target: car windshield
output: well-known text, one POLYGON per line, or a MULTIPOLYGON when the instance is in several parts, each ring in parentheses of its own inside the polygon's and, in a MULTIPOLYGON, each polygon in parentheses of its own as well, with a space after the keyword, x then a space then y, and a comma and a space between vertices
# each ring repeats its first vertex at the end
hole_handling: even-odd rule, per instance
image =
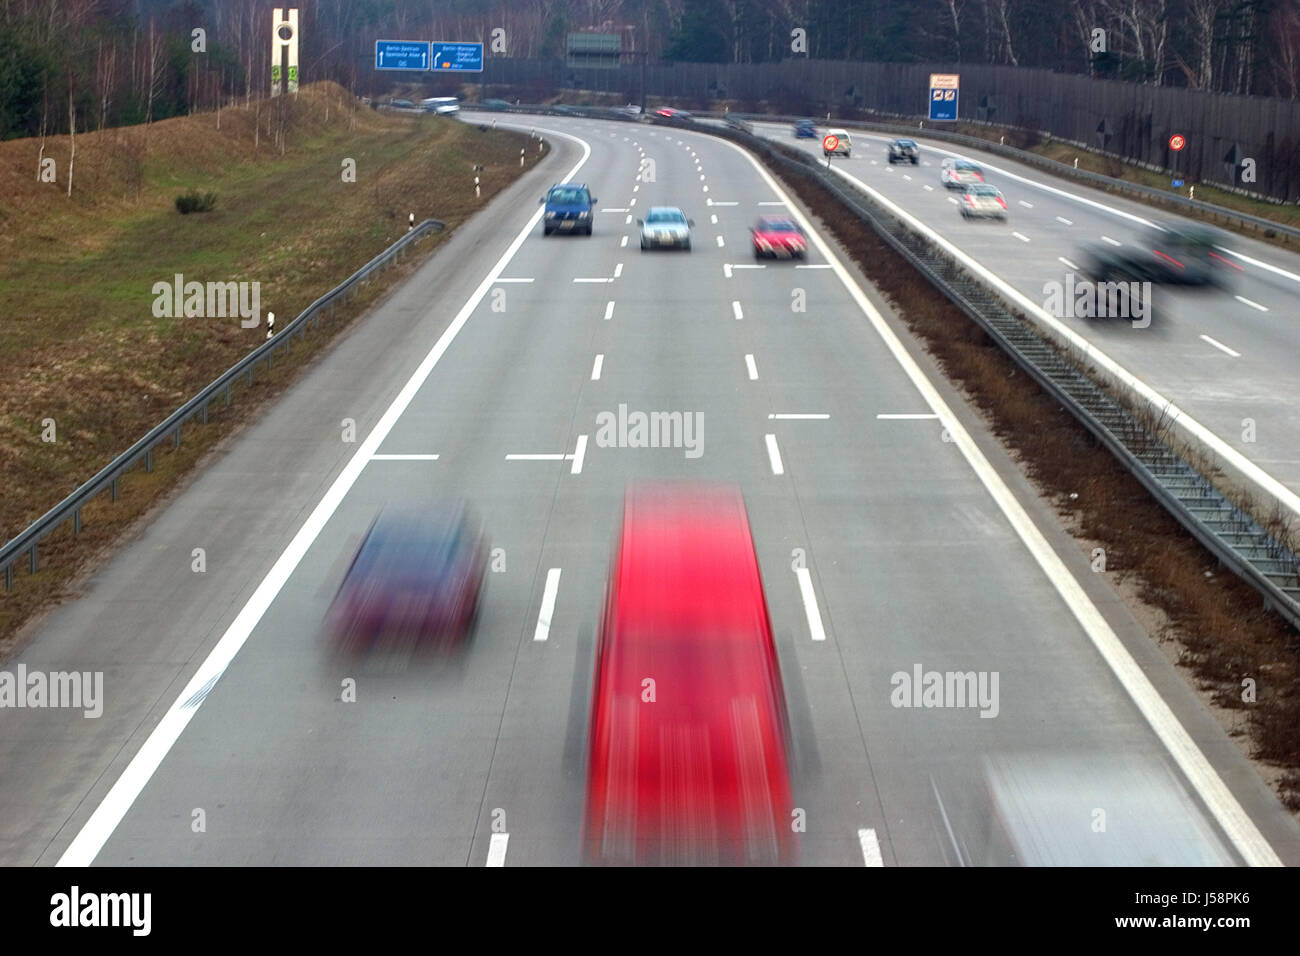
POLYGON ((797 228, 793 222, 789 220, 761 220, 759 224, 759 230, 767 232, 796 232, 797 228))
POLYGON ((914 141, 908 140, 898 140, 897 145, 904 148, 910 148, 916 145, 914 141))
POLYGON ((550 203, 567 204, 585 204, 587 200, 587 194, 586 190, 575 188, 570 188, 566 189, 553 189, 549 196, 550 203))
POLYGON ((680 224, 685 221, 685 217, 680 211, 674 210, 657 209, 649 212, 646 219, 647 223, 680 224))

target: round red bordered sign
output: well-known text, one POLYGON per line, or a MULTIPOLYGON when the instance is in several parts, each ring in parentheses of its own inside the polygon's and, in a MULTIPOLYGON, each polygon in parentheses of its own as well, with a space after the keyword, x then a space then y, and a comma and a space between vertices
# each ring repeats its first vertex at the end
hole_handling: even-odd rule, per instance
POLYGON ((1186 143, 1185 137, 1179 134, 1173 134, 1169 141, 1169 146, 1172 151, 1180 151, 1185 147, 1186 143))
POLYGON ((822 146, 825 152, 832 152, 837 149, 839 141, 837 136, 833 134, 829 134, 824 137, 822 146))

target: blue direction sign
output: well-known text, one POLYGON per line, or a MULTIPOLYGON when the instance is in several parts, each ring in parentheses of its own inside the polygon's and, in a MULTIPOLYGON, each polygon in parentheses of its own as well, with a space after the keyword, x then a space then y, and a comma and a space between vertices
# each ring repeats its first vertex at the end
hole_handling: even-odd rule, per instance
POLYGON ((931 74, 929 93, 929 119, 933 121, 953 121, 957 119, 959 99, 959 74, 931 74))
POLYGON ((1180 179, 1174 179, 1171 184, 1173 188, 1181 188, 1184 184, 1184 180, 1180 179))
POLYGON ((458 71, 483 72, 483 43, 444 42, 435 41, 431 44, 432 50, 432 70, 436 72, 458 71))
POLYGON ((375 69, 380 70, 395 70, 426 71, 430 70, 430 44, 426 42, 377 40, 375 47, 375 69))

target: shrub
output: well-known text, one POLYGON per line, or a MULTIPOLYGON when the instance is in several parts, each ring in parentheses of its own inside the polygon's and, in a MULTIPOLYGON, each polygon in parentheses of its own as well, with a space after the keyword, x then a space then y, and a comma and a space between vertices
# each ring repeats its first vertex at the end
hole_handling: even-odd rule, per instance
POLYGON ((201 194, 196 191, 192 190, 190 192, 177 196, 175 201, 178 211, 183 215, 195 212, 202 212, 211 211, 215 206, 217 198, 215 193, 207 193, 201 194))

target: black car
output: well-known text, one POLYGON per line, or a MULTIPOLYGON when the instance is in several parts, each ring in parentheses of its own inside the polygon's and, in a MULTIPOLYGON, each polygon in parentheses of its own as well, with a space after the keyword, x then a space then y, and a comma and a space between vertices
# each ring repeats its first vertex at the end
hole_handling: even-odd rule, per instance
POLYGON ((1215 228, 1191 222, 1165 222, 1147 230, 1128 245, 1115 246, 1094 244, 1084 247, 1081 254, 1083 271, 1097 281, 1148 281, 1158 284, 1229 286, 1241 268, 1220 250, 1227 241, 1227 235, 1215 228))
POLYGON ((908 139, 897 139, 888 144, 888 160, 890 164, 909 161, 913 165, 917 165, 919 161, 919 147, 915 141, 908 139))

